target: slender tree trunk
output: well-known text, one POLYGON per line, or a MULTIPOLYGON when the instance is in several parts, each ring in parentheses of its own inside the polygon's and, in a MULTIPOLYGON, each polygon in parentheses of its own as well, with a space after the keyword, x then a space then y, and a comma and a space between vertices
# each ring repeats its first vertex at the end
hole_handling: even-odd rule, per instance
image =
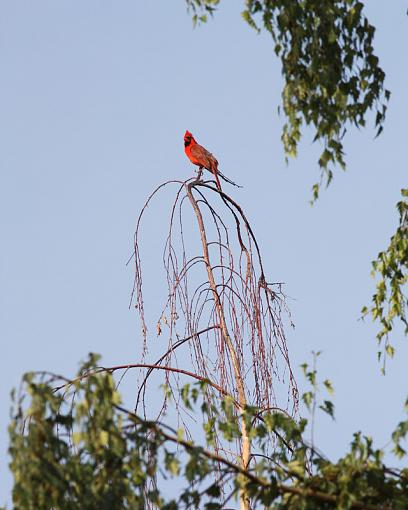
MULTIPOLYGON (((234 372, 236 386, 238 394, 238 401, 242 411, 244 410, 247 404, 244 382, 241 368, 236 351, 228 330, 223 307, 218 293, 209 255, 207 237, 201 212, 191 190, 193 183, 186 185, 187 190, 187 194, 196 216, 200 232, 203 252, 203 256, 206 266, 207 274, 220 322, 220 327, 223 339, 228 349, 234 372)), ((244 419, 241 419, 241 431, 242 435, 241 452, 241 466, 245 469, 247 468, 250 460, 251 446, 246 425, 244 419)), ((246 490, 242 489, 240 493, 240 510, 250 510, 250 502, 246 490)))

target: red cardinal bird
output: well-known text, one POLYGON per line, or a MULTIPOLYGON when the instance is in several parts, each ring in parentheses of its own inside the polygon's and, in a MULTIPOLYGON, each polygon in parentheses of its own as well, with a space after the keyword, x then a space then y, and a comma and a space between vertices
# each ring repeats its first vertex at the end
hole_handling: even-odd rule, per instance
POLYGON ((225 181, 238 187, 237 185, 222 174, 218 169, 218 161, 212 154, 203 147, 197 143, 192 134, 188 131, 186 131, 184 137, 185 152, 190 161, 199 167, 198 179, 201 177, 202 169, 204 168, 210 171, 214 175, 218 190, 221 191, 221 187, 219 179, 219 175, 225 181))

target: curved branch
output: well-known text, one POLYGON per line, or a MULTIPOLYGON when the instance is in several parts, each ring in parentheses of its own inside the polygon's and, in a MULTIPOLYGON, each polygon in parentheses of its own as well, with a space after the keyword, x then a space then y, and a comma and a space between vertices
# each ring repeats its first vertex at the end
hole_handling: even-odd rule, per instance
POLYGON ((120 365, 109 367, 101 367, 93 371, 88 372, 74 379, 68 381, 64 384, 53 389, 54 392, 58 391, 77 382, 97 374, 105 372, 112 373, 119 370, 128 370, 134 368, 146 368, 154 370, 163 370, 167 372, 172 372, 186 375, 202 382, 205 382, 225 396, 231 397, 234 403, 239 407, 241 407, 237 401, 225 390, 223 388, 206 377, 203 377, 193 372, 178 368, 151 364, 144 364, 132 364, 120 365))

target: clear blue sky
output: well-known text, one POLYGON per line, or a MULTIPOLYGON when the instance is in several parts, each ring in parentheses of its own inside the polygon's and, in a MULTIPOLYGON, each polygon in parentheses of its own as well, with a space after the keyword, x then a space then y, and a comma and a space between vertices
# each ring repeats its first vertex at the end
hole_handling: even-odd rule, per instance
MULTIPOLYGON (((169 178, 186 179, 194 173, 183 152, 182 135, 187 128, 217 156, 222 171, 245 188, 235 193, 251 219, 262 247, 271 280, 285 282, 296 327, 287 337, 294 367, 309 359, 310 350, 323 350, 319 373, 334 380, 337 422, 332 424, 322 418, 317 434, 318 445, 333 458, 344 453, 354 430, 362 429, 382 446, 402 414, 403 401, 407 395, 406 372, 407 346, 401 335, 395 341, 397 359, 389 363, 386 377, 380 376, 372 324, 358 322, 360 308, 369 301, 374 287, 370 275, 370 262, 387 243, 397 224, 394 206, 407 179, 406 148, 407 143, 408 71, 405 54, 408 43, 406 1, 371 2, 366 12, 377 27, 376 46, 393 95, 384 134, 374 142, 374 131, 349 130, 345 140, 348 171, 338 175, 314 208, 309 207, 310 189, 317 177, 316 162, 319 150, 307 133, 298 159, 285 166, 280 139, 282 120, 277 117, 281 83, 280 72, 268 35, 257 36, 240 18, 240 2, 223 2, 213 21, 194 31, 183 1, 133 1, 3 0, 0 4, 0 236, 0 334, 2 350, 0 432, 0 505, 8 500, 11 483, 6 460, 9 393, 26 370, 49 369, 70 375, 89 351, 101 352, 106 365, 138 361, 141 347, 137 314, 127 308, 134 273, 124 265, 131 252, 136 217, 144 200, 156 185, 169 178)), ((158 201, 149 211, 158 226, 165 211, 158 201)))

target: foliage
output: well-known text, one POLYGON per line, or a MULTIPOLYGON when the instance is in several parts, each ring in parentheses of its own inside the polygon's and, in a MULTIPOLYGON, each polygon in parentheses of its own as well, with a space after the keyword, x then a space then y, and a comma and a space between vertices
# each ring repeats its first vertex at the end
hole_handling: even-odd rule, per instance
POLYGON ((194 12, 192 17, 194 25, 198 23, 205 23, 208 18, 208 14, 211 15, 213 14, 220 0, 186 0, 188 8, 194 12))
MULTIPOLYGON (((119 394, 115 391, 114 381, 109 375, 101 376, 90 374, 83 384, 79 378, 71 387, 71 392, 54 392, 52 386, 29 373, 23 379, 25 390, 30 399, 29 408, 24 411, 22 406, 25 395, 20 395, 10 428, 10 441, 11 469, 14 475, 13 503, 15 509, 36 509, 107 508, 112 509, 139 508, 145 478, 156 471, 156 458, 147 456, 148 443, 144 440, 146 428, 142 425, 126 432, 124 421, 117 410, 120 400, 119 394)), ((81 369, 81 375, 93 367, 98 358, 92 355, 89 360, 81 369)))
MULTIPOLYGON (((356 0, 246 0, 242 18, 258 31, 262 27, 271 34, 274 42, 274 52, 281 59, 284 82, 282 94, 283 111, 287 120, 283 129, 282 140, 287 156, 296 156, 302 125, 312 126, 315 140, 322 142, 323 150, 318 161, 322 178, 313 187, 313 200, 317 199, 321 182, 329 184, 333 175, 332 165, 337 164, 344 169, 345 165, 342 139, 349 124, 364 127, 370 111, 374 110, 377 135, 382 131, 390 92, 384 88, 385 75, 374 52, 373 42, 375 29, 363 14, 363 3, 356 0)), ((200 15, 196 11, 212 13, 219 2, 212 0, 186 0, 188 6, 194 10, 194 20, 206 21, 206 14, 200 15)))
MULTIPOLYGON (((244 484, 251 497, 253 508, 288 509, 408 508, 408 470, 389 470, 382 462, 384 451, 375 449, 370 438, 355 433, 349 452, 336 462, 331 462, 310 448, 303 439, 307 419, 295 420, 281 412, 266 411, 262 413, 257 408, 247 407, 243 413, 254 448, 249 468, 245 469, 222 456, 186 439, 182 430, 175 431, 162 423, 143 419, 122 407, 112 374, 107 370, 97 368, 98 357, 92 354, 74 380, 55 388, 60 378, 43 374, 26 374, 14 409, 10 432, 11 467, 15 480, 13 495, 14 508, 19 510, 38 509, 139 509, 153 507, 168 510, 179 508, 203 508, 210 510, 223 508, 244 484), (165 488, 166 478, 172 480, 173 493, 167 498, 165 488), (27 395, 30 401, 24 405, 27 395)), ((233 445, 241 433, 236 424, 234 404, 229 397, 210 408, 202 400, 203 426, 208 445, 212 442, 214 428, 218 430, 227 444, 233 445)), ((196 409, 205 390, 205 383, 201 382, 191 387, 187 386, 182 391, 183 402, 190 409, 196 409)), ((408 430, 408 421, 400 423, 393 437, 399 456, 406 455, 400 443, 408 430)))
MULTIPOLYGON (((313 367, 310 369, 307 363, 303 363, 301 366, 304 376, 311 386, 311 390, 304 393, 302 399, 308 411, 312 413, 312 419, 316 409, 319 387, 317 377, 316 362, 322 351, 318 351, 317 353, 313 352, 313 367)), ((329 415, 334 420, 334 408, 333 403, 329 400, 324 400, 324 402, 317 407, 329 415)), ((329 396, 333 395, 334 390, 331 381, 325 378, 323 385, 329 396)))
POLYGON ((363 315, 371 314, 373 320, 381 323, 381 328, 377 335, 379 345, 384 341, 384 350, 378 352, 379 359, 383 353, 392 357, 394 353, 394 348, 389 342, 389 334, 393 328, 395 319, 399 318, 405 328, 405 335, 408 334, 408 324, 407 317, 408 297, 405 292, 408 278, 408 189, 401 189, 403 199, 396 205, 399 213, 399 225, 386 250, 379 253, 377 259, 373 263, 372 275, 379 278, 375 293, 372 298, 372 304, 370 308, 364 307, 362 311, 363 315))

